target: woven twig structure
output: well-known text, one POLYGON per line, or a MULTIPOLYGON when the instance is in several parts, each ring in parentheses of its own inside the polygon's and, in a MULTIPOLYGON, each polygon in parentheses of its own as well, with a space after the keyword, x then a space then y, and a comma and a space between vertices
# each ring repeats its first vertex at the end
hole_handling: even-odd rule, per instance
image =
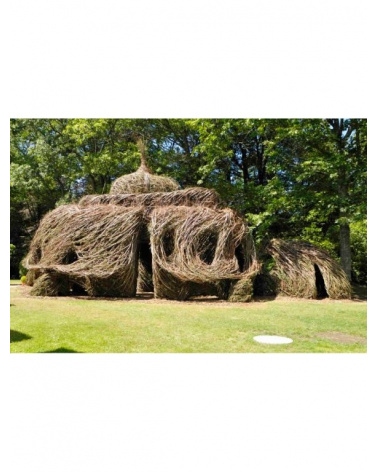
POLYGON ((285 241, 278 239, 272 239, 266 248, 266 252, 273 257, 275 264, 273 269, 269 274, 271 278, 275 279, 278 290, 281 293, 289 296, 305 298, 316 298, 320 296, 328 296, 332 299, 346 299, 351 298, 351 286, 345 273, 337 262, 325 251, 309 243, 301 241, 285 241))
POLYGON ((170 206, 155 208, 138 206, 126 207, 112 204, 100 205, 94 204, 89 206, 67 205, 58 208, 45 216, 33 240, 24 264, 34 276, 32 294, 49 295, 69 294, 69 285, 77 290, 79 286, 91 296, 108 296, 127 297, 135 295, 137 286, 140 291, 154 291, 156 297, 184 300, 194 295, 217 295, 221 298, 227 298, 231 288, 240 279, 253 278, 258 271, 258 265, 254 259, 254 246, 247 227, 243 219, 230 209, 218 209, 196 206, 170 206))
POLYGON ((142 153, 142 164, 136 173, 121 177, 115 181, 109 195, 90 195, 83 197, 77 205, 66 205, 58 208, 45 216, 33 240, 24 264, 29 270, 27 281, 33 286, 32 295, 66 295, 70 293, 86 293, 92 296, 121 297, 135 296, 136 291, 153 292, 156 297, 184 300, 192 296, 213 295, 226 299, 230 296, 233 301, 250 301, 252 294, 252 282, 258 270, 252 238, 244 219, 233 210, 225 208, 219 196, 214 190, 202 188, 190 188, 178 191, 178 183, 169 178, 151 175, 142 153))
MULTIPOLYGON (((61 206, 44 217, 32 241, 29 252, 23 263, 28 270, 27 283, 33 286, 32 295, 54 296, 85 293, 95 297, 133 297, 138 292, 154 292, 155 297, 184 300, 194 296, 213 295, 235 302, 248 302, 252 299, 254 280, 260 271, 251 234, 243 217, 225 206, 214 190, 199 188, 179 189, 179 184, 168 177, 152 175, 145 161, 145 148, 141 145, 142 163, 137 172, 121 177, 114 182, 109 195, 89 195, 82 198, 78 204, 61 206)), ((327 292, 331 298, 349 298, 350 285, 338 264, 326 253, 306 243, 272 240, 266 249, 276 262, 274 270, 266 277, 260 275, 259 284, 274 280, 282 294, 310 298, 317 295, 318 272, 322 275, 327 292)))
POLYGON ((139 194, 159 192, 168 192, 180 189, 180 184, 170 177, 154 175, 149 168, 147 164, 147 159, 146 144, 142 138, 137 139, 137 144, 141 157, 141 164, 136 172, 126 175, 120 177, 113 182, 109 193, 113 195, 126 194, 139 194))
POLYGON ((115 180, 112 185, 109 193, 113 195, 122 194, 147 193, 157 192, 172 191, 179 189, 179 184, 173 179, 168 177, 156 176, 150 173, 147 167, 142 164, 136 172, 131 174, 122 176, 115 180))
POLYGON ((76 205, 65 205, 47 214, 42 221, 31 244, 29 253, 24 262, 25 267, 37 274, 32 293, 37 295, 49 293, 53 295, 68 291, 59 287, 53 289, 52 285, 64 285, 63 281, 81 287, 91 296, 121 296, 128 297, 136 295, 137 277, 137 262, 138 240, 143 221, 143 209, 135 207, 128 208, 112 205, 98 205, 87 208, 81 208, 76 205))
POLYGON ((178 207, 157 208, 152 212, 149 227, 151 238, 151 248, 153 255, 153 279, 156 297, 186 299, 201 292, 201 286, 212 293, 216 293, 220 298, 228 298, 230 284, 242 278, 253 277, 257 272, 258 266, 254 258, 254 252, 253 243, 247 225, 235 212, 229 209, 219 210, 204 207, 200 208, 178 207))
POLYGON ((152 193, 115 194, 113 195, 106 194, 102 195, 89 195, 82 197, 78 204, 81 206, 90 206, 98 204, 108 204, 119 205, 127 207, 138 206, 142 206, 145 208, 152 208, 170 206, 200 206, 214 208, 218 208, 222 207, 222 203, 218 193, 211 189, 196 187, 198 188, 189 188, 184 190, 168 191, 163 191, 152 193))

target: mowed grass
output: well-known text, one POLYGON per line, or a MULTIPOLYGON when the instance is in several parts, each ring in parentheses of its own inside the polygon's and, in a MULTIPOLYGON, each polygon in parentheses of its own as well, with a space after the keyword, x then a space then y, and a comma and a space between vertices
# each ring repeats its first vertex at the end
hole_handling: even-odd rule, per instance
POLYGON ((10 279, 10 285, 20 285, 21 283, 22 282, 18 279, 10 279))
POLYGON ((266 352, 278 353, 309 352, 330 353, 367 352, 367 303, 360 301, 309 301, 280 299, 243 304, 192 302, 170 302, 155 300, 90 300, 75 298, 36 298, 28 296, 29 287, 11 287, 11 352, 26 352, 141 353, 233 353, 266 352), (263 334, 276 335, 291 337, 295 342, 288 345, 263 345, 255 342, 252 337, 263 334))

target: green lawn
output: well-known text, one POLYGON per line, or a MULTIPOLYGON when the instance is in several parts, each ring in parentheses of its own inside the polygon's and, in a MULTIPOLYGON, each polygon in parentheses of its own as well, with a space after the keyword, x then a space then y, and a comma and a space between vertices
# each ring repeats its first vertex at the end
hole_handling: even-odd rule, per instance
POLYGON ((365 301, 299 301, 281 299, 243 304, 191 302, 170 302, 154 300, 90 300, 70 298, 37 298, 28 296, 29 287, 11 287, 11 352, 128 352, 132 353, 153 352, 157 353, 176 352, 210 352, 214 353, 255 352, 366 352, 367 324, 367 305, 365 301), (293 344, 277 346, 257 344, 252 337, 262 334, 282 335, 293 338, 293 344))
POLYGON ((20 285, 21 283, 22 282, 18 279, 19 280, 14 279, 10 279, 10 285, 20 285))

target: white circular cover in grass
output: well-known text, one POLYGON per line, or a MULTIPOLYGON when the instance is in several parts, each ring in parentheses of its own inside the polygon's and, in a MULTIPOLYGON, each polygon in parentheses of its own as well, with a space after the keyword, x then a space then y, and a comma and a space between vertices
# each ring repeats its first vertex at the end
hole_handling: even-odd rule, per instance
POLYGON ((256 342, 266 344, 289 344, 293 342, 294 341, 290 338, 280 336, 270 335, 262 335, 260 336, 256 336, 253 338, 256 342))

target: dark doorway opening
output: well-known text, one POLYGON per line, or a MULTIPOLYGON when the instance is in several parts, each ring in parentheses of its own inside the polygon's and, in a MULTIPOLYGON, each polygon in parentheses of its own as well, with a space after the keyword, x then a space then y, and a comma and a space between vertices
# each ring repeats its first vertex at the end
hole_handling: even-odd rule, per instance
POLYGON ((315 271, 315 280, 316 284, 317 298, 319 299, 323 299, 328 297, 329 296, 327 292, 323 276, 317 264, 314 265, 315 271))
POLYGON ((257 275, 254 280, 253 289, 253 295, 256 297, 276 297, 278 291, 277 280, 268 273, 263 273, 257 275))
POLYGON ((75 296, 84 296, 88 294, 84 287, 81 285, 75 282, 71 282, 71 294, 75 296))
POLYGON ((235 250, 235 255, 237 259, 240 272, 244 272, 245 268, 245 260, 243 248, 242 244, 238 245, 235 250))
POLYGON ((151 247, 149 241, 142 241, 139 246, 138 278, 137 290, 141 292, 153 292, 154 290, 153 280, 152 257, 151 247))

